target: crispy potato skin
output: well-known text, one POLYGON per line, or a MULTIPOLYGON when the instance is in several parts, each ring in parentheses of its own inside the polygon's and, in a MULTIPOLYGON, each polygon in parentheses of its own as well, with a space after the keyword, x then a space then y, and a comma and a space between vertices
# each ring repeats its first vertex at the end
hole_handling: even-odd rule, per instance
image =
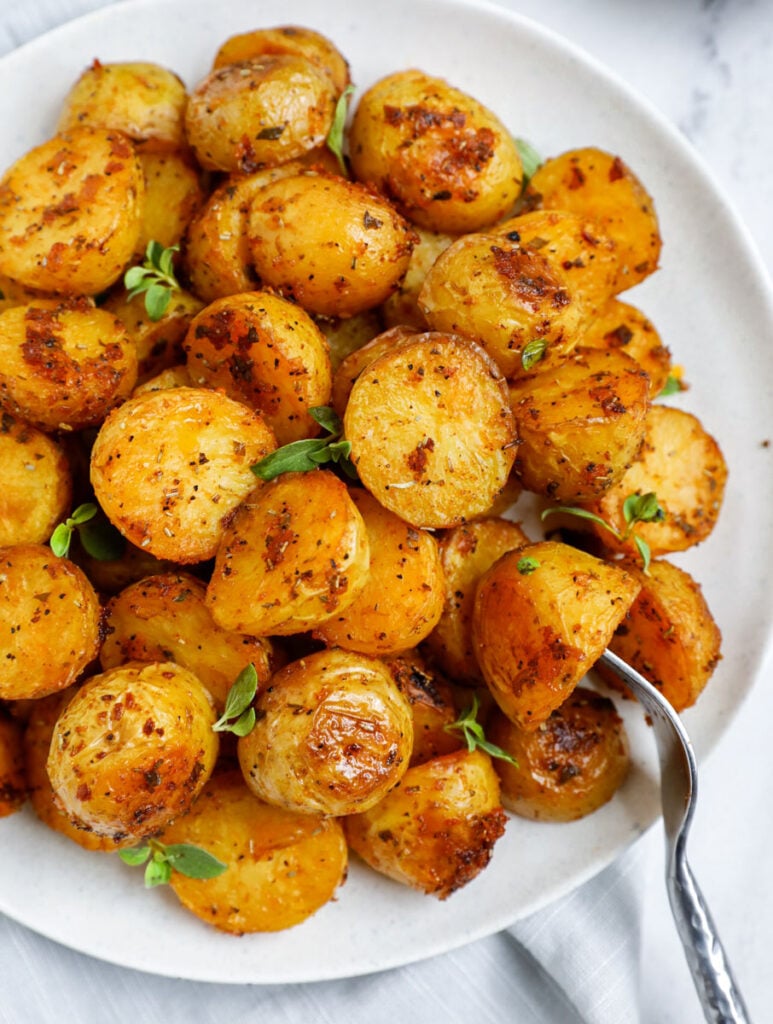
POLYGON ((140 230, 144 195, 144 174, 130 140, 120 132, 82 126, 58 135, 27 153, 8 170, 0 183, 0 272, 26 286, 48 292, 94 295, 104 290, 116 281, 134 254, 140 230))
POLYGON ((23 745, 23 727, 20 723, 0 712, 0 818, 8 816, 21 808, 27 798, 28 788, 24 764, 23 745))
POLYGON ((481 579, 477 587, 473 617, 473 636, 477 661, 498 705, 509 719, 524 730, 535 731, 566 698, 599 657, 640 589, 634 577, 622 568, 560 543, 545 541, 505 554, 481 579), (521 571, 518 567, 525 555, 539 563, 533 571, 521 571))
POLYGON ((494 845, 504 832, 506 819, 500 804, 499 782, 488 755, 478 751, 459 750, 408 769, 400 785, 369 811, 347 817, 344 826, 348 844, 374 869, 395 880, 443 900, 475 878, 489 863, 494 845))
POLYGON ((39 544, 47 541, 56 525, 65 518, 70 508, 72 492, 72 478, 68 459, 62 446, 56 441, 29 424, 14 417, 9 413, 1 413, 0 418, 0 463, 3 467, 3 486, 0 492, 0 546, 5 547, 17 544, 39 544))
POLYGON ((576 820, 593 812, 610 800, 627 776, 630 762, 627 737, 624 726, 611 700, 583 687, 577 687, 562 705, 553 712, 537 731, 526 731, 513 724, 500 712, 496 711, 486 726, 487 739, 503 749, 517 760, 518 768, 502 759, 495 760, 495 768, 500 779, 503 805, 520 816, 535 820, 559 822, 576 820))
POLYGON ((149 241, 156 240, 165 248, 180 243, 188 224, 204 201, 205 195, 197 171, 188 159, 180 153, 156 153, 140 152, 139 157, 145 180, 145 189, 140 233, 137 244, 137 256, 144 256, 149 241))
POLYGON ((0 699, 16 700, 42 697, 65 688, 75 681, 97 654, 100 641, 100 609, 96 592, 82 571, 68 560, 56 557, 48 547, 29 543, 0 549, 0 659, 4 667, 0 683, 0 699))
POLYGON ((446 82, 415 69, 390 75, 376 83, 360 98, 349 134, 350 159, 355 177, 378 188, 411 220, 427 230, 452 234, 479 230, 506 215, 519 195, 522 178, 521 162, 513 138, 496 116, 479 102, 446 82))
POLYGON ((408 766, 413 742, 411 709, 382 662, 341 650, 319 652, 290 664, 278 672, 257 700, 257 722, 253 730, 238 742, 239 761, 248 786, 258 796, 273 805, 305 813, 341 816, 370 808, 401 780, 408 766))
POLYGON ((249 217, 249 242, 254 266, 261 280, 304 307, 310 313, 331 317, 348 317, 380 304, 396 289, 408 266, 415 237, 409 225, 385 199, 364 186, 329 174, 306 174, 277 180, 265 186, 253 197, 249 217))
POLYGON ((384 661, 398 687, 408 701, 412 714, 414 739, 409 768, 460 749, 462 745, 461 733, 445 728, 456 721, 457 713, 453 690, 450 684, 435 671, 431 670, 417 651, 407 651, 401 654, 388 657, 384 661))
POLYGON ((257 635, 290 635, 312 629, 351 604, 367 579, 370 549, 367 530, 360 512, 341 481, 327 469, 305 473, 284 473, 248 496, 224 532, 207 592, 207 604, 216 622, 225 629, 257 635))
POLYGON ((514 460, 514 426, 504 381, 493 363, 478 346, 456 336, 440 333, 420 334, 379 357, 363 371, 353 385, 344 419, 345 434, 352 445, 351 457, 367 489, 386 507, 416 527, 451 527, 487 511, 506 481, 514 460), (463 437, 456 428, 462 422, 466 425, 463 437))
POLYGON ((174 871, 169 884, 184 906, 204 921, 232 934, 279 931, 300 924, 330 900, 346 878, 347 848, 340 822, 319 815, 301 814, 268 805, 253 795, 247 788, 240 771, 219 772, 208 781, 190 812, 163 830, 164 843, 189 843, 204 849, 228 865, 228 870, 215 879, 197 880, 174 871))
POLYGON ((649 376, 650 396, 653 400, 661 391, 665 385, 671 369, 671 354, 663 343, 656 329, 644 314, 634 306, 612 298, 594 314, 593 318, 588 321, 582 336, 581 343, 584 348, 595 348, 620 351, 635 360, 649 376))
POLYGON ((376 359, 401 343, 415 336, 419 332, 408 326, 400 325, 379 333, 365 344, 349 354, 341 363, 333 378, 331 404, 338 414, 343 417, 354 383, 361 373, 376 359))
POLYGON ((119 841, 128 836, 138 839, 153 835, 189 808, 214 768, 218 750, 218 735, 211 730, 216 718, 210 694, 192 673, 170 662, 123 665, 88 680, 77 692, 59 717, 53 732, 47 770, 59 807, 82 827, 119 841))
POLYGON ((343 92, 350 80, 348 63, 334 44, 323 35, 306 27, 291 25, 257 30, 231 36, 220 47, 215 57, 213 67, 217 68, 266 55, 288 54, 302 57, 323 69, 333 81, 336 94, 343 92))
POLYGON ((110 520, 130 542, 160 558, 185 563, 201 561, 214 556, 232 514, 254 486, 255 478, 249 468, 275 448, 275 440, 269 427, 257 414, 222 394, 202 389, 182 387, 145 393, 128 401, 105 420, 94 444, 91 461, 91 480, 98 501, 110 520))

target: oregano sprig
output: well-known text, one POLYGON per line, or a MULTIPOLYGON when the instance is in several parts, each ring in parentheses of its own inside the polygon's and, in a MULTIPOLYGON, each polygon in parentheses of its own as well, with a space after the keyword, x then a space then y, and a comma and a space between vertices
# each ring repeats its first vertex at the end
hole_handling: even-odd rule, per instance
POLYGON ((471 706, 466 709, 455 722, 444 725, 445 732, 451 732, 455 730, 461 731, 463 737, 466 742, 468 751, 472 752, 477 748, 481 749, 493 757, 504 760, 518 768, 518 761, 501 748, 486 739, 482 725, 476 720, 479 708, 479 699, 475 693, 471 706))
POLYGON ((326 145, 336 157, 343 173, 347 175, 347 168, 343 153, 344 130, 348 112, 350 99, 355 90, 353 85, 348 84, 340 96, 335 108, 332 124, 326 139, 326 145))
POLYGON ((73 537, 76 532, 84 549, 92 557, 102 561, 111 561, 120 558, 125 549, 126 541, 95 503, 85 503, 78 506, 65 521, 57 525, 52 534, 49 543, 52 550, 58 557, 68 557, 73 537))
POLYGON ((527 141, 521 138, 516 137, 514 141, 521 161, 523 173, 522 188, 525 188, 531 178, 543 162, 542 158, 533 146, 527 141))
POLYGON ((128 292, 129 301, 143 292, 146 312, 152 321, 157 321, 162 317, 169 304, 172 292, 181 288, 174 274, 173 262, 174 254, 179 251, 179 246, 175 245, 165 248, 158 241, 150 240, 146 248, 144 263, 129 268, 124 275, 124 285, 128 292))
POLYGON ((123 862, 130 866, 140 866, 145 864, 144 881, 147 889, 170 882, 173 870, 193 879, 208 879, 217 877, 227 870, 228 865, 222 862, 206 850, 191 844, 174 844, 166 845, 155 839, 149 839, 147 844, 119 851, 119 856, 123 862))
POLYGON ((252 729, 256 720, 255 709, 251 706, 257 692, 258 678, 254 665, 250 663, 240 673, 230 688, 227 695, 223 714, 212 727, 213 731, 220 732, 232 732, 238 736, 246 736, 252 729))
POLYGON ((663 387, 656 397, 659 398, 663 398, 672 396, 681 392, 683 388, 680 378, 675 375, 669 375, 663 387))
POLYGON ((273 452, 251 467, 253 473, 263 480, 268 481, 285 472, 307 472, 326 464, 336 464, 353 480, 357 480, 357 473, 349 458, 351 451, 351 443, 343 438, 343 424, 333 409, 327 406, 309 408, 310 416, 329 433, 325 438, 304 439, 287 444, 273 452))
POLYGON ((521 357, 522 367, 526 372, 543 359, 547 350, 548 345, 546 339, 538 338, 530 341, 522 350, 521 357))

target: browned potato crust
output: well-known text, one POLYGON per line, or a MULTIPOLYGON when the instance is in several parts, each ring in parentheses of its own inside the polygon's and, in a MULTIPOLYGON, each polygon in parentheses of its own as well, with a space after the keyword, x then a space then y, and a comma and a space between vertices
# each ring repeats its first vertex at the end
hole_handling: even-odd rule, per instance
POLYGON ((116 281, 137 249, 144 195, 144 175, 132 144, 121 132, 81 127, 54 137, 26 154, 7 171, 0 183, 0 272, 31 288, 69 294, 98 294, 116 281))
POLYGON ((514 427, 505 383, 494 364, 478 346, 449 334, 423 333, 378 358, 355 381, 344 418, 345 434, 352 445, 351 457, 364 484, 383 505, 416 527, 450 527, 486 511, 505 484, 514 459, 514 427))
POLYGON ((518 524, 507 520, 490 518, 459 526, 447 532, 440 538, 439 548, 444 580, 445 602, 441 617, 432 633, 426 639, 424 647, 441 668, 455 682, 474 684, 484 681, 474 652, 472 632, 472 620, 476 586, 480 578, 501 556, 531 542, 518 524))
POLYGON ((383 506, 365 490, 351 490, 351 498, 362 516, 367 532, 370 555, 369 571, 365 583, 346 608, 338 610, 315 630, 315 635, 329 644, 371 655, 393 654, 415 646, 429 634, 440 616, 443 604, 443 576, 435 538, 428 533, 413 528, 383 506))
POLYGON ((475 99, 438 78, 433 78, 418 70, 407 70, 387 76, 371 87, 360 99, 350 130, 349 149, 354 177, 377 186, 411 220, 430 231, 453 233, 477 231, 506 215, 519 195, 522 179, 521 162, 512 136, 496 116, 475 99))
POLYGON ((100 610, 97 595, 83 572, 68 560, 56 557, 47 546, 24 544, 0 549, 0 662, 4 666, 0 681, 0 699, 16 700, 42 697, 65 688, 73 683, 95 657, 99 647, 100 610))
POLYGON ((418 303, 420 291, 427 274, 439 255, 447 249, 455 240, 455 236, 447 234, 440 234, 417 228, 416 233, 418 240, 412 251, 407 270, 398 290, 385 301, 382 308, 385 326, 389 328, 401 325, 413 327, 418 331, 425 331, 429 329, 429 324, 418 303))
POLYGON ((349 845, 374 869, 404 884, 443 900, 476 877, 489 863, 495 842, 504 834, 506 818, 500 804, 499 784, 488 754, 460 750, 408 769, 401 784, 370 810, 344 819, 344 828, 349 845))
POLYGON ((0 314, 0 405, 44 430, 77 429, 98 424, 110 409, 129 395, 137 378, 137 354, 122 323, 109 312, 95 307, 89 299, 80 298, 63 301, 37 300, 34 304, 12 308, 0 314))
POLYGON ((612 298, 589 320, 583 333, 581 343, 583 347, 622 351, 637 362, 648 375, 651 399, 660 393, 667 381, 671 367, 671 355, 652 324, 641 311, 631 305, 612 298))
POLYGON ((157 559, 147 551, 137 547, 127 542, 121 555, 117 559, 105 560, 97 559, 91 556, 80 546, 72 556, 79 566, 84 569, 88 577, 101 595, 114 595, 132 584, 152 575, 176 570, 177 566, 170 561, 157 559))
POLYGON ((0 415, 0 464, 3 468, 3 485, 0 491, 0 546, 4 547, 24 543, 38 544, 47 541, 56 525, 66 517, 70 507, 72 492, 72 479, 68 460, 62 446, 32 426, 6 412, 0 415))
POLYGON ((154 240, 166 248, 180 243, 188 224, 205 199, 197 171, 181 153, 156 153, 140 152, 139 157, 144 175, 145 189, 140 233, 137 245, 137 253, 144 255, 149 241, 154 240))
POLYGON ((301 814, 271 806, 257 799, 247 788, 239 771, 218 773, 208 781, 190 812, 163 831, 164 843, 190 843, 205 850, 228 865, 228 870, 218 877, 204 880, 190 878, 174 871, 169 883, 184 906, 204 921, 232 934, 278 931, 301 923, 329 901, 346 878, 347 848, 340 822, 319 815, 301 814))
POLYGON ((279 445, 317 435, 320 429, 308 410, 330 404, 331 374, 328 346, 323 334, 309 316, 296 305, 270 293, 251 291, 217 300, 198 313, 191 323, 184 341, 188 369, 194 385, 221 389, 231 397, 258 411, 273 430, 279 445))
POLYGON ((415 236, 409 226, 387 201, 364 186, 327 174, 307 174, 277 180, 261 189, 253 198, 249 216, 249 242, 255 269, 262 280, 313 313, 330 317, 351 316, 382 303, 396 288, 407 268, 415 236))
POLYGON ((304 813, 343 815, 370 808, 401 780, 408 766, 413 740, 411 709, 382 662, 338 649, 321 652, 291 663, 277 673, 257 700, 257 722, 253 730, 238 742, 239 760, 249 788, 268 803, 304 813))
POLYGON ((189 574, 168 573, 147 578, 128 587, 110 601, 105 610, 105 638, 99 657, 104 670, 131 661, 172 661, 192 672, 209 691, 219 709, 223 708, 229 688, 242 670, 250 663, 254 666, 261 686, 270 676, 271 645, 268 640, 223 630, 214 621, 205 603, 206 584, 189 574))
POLYGON ((526 732, 497 711, 487 724, 486 737, 517 760, 517 767, 502 759, 494 761, 501 785, 502 802, 507 809, 521 816, 535 820, 559 822, 576 820, 593 812, 610 800, 625 779, 629 768, 628 742, 624 726, 611 700, 583 687, 577 687, 564 703, 551 713, 540 729, 526 732))
POLYGON ((97 833, 120 841, 128 835, 138 839, 153 835, 180 814, 186 812, 212 772, 218 752, 218 735, 211 730, 216 718, 210 694, 192 673, 172 663, 125 665, 89 679, 74 695, 55 725, 46 768, 59 806, 77 823, 97 833))
POLYGON ((596 662, 639 591, 639 582, 622 567, 604 562, 567 545, 548 541, 532 544, 503 556, 481 579, 477 588, 473 620, 473 637, 478 663, 498 705, 511 721, 528 732, 537 729, 569 695, 588 669, 596 662))
POLYGON ((213 556, 235 509, 253 488, 256 480, 249 468, 276 447, 271 429, 257 414, 224 395, 208 390, 181 387, 140 394, 112 413, 103 423, 92 449, 91 479, 97 499, 108 517, 129 541, 160 558, 185 563, 201 561, 213 556))
POLYGON ((5 817, 20 809, 26 799, 28 790, 24 765, 23 744, 23 727, 20 723, 0 711, 0 818, 5 817))
POLYGON ((434 671, 430 669, 417 651, 408 651, 385 659, 385 663, 398 687, 409 702, 412 716, 414 738, 410 761, 410 767, 460 749, 462 745, 461 733, 446 728, 458 718, 453 690, 450 684, 434 671))
POLYGON ((400 325, 379 333, 364 345, 351 353, 342 361, 333 378, 331 404, 338 414, 343 417, 354 382, 364 370, 381 355, 389 351, 401 343, 415 336, 418 332, 411 327, 400 325))
POLYGON ((231 36, 221 45, 215 57, 213 67, 217 68, 270 54, 289 54, 302 57, 325 70, 332 80, 337 94, 343 92, 350 80, 348 63, 333 43, 323 35, 307 27, 295 26, 280 26, 271 28, 261 29, 231 36))
POLYGON ((604 493, 620 480, 638 454, 644 437, 649 406, 649 380, 638 364, 619 350, 575 349, 556 369, 539 372, 512 384, 510 394, 518 439, 514 470, 525 488, 563 502, 584 501, 604 493))
POLYGON ((193 91, 185 113, 186 134, 200 164, 210 170, 251 173, 265 166, 273 166, 295 159, 323 143, 331 126, 335 107, 335 93, 331 79, 324 70, 302 57, 284 54, 263 56, 216 68, 193 91))

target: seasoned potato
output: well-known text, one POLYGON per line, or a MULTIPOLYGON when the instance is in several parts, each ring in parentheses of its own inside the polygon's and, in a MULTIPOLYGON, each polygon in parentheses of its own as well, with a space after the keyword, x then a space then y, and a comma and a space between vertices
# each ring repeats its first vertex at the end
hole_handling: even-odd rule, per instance
POLYGON ((335 371, 345 358, 377 336, 382 330, 381 318, 377 310, 367 310, 352 317, 344 318, 317 318, 317 323, 328 341, 332 369, 335 371))
POLYGON ((331 127, 335 104, 335 92, 331 79, 324 70, 302 57, 285 54, 260 57, 216 68, 193 90, 185 115, 186 136, 200 164, 210 170, 251 173, 265 166, 273 166, 295 159, 323 143, 331 127))
POLYGON ((251 292, 222 298, 205 307, 191 322, 184 341, 188 370, 194 385, 217 388, 260 413, 272 429, 280 445, 317 435, 320 429, 308 410, 329 404, 331 388, 331 370, 327 343, 321 331, 304 311, 286 300, 267 292, 251 292))
POLYGON ((401 325, 389 329, 376 335, 366 344, 352 352, 342 361, 333 378, 331 404, 338 414, 343 417, 354 382, 366 368, 380 356, 394 348, 401 343, 414 337, 418 332, 410 327, 401 325))
POLYGON ((95 657, 99 647, 100 610, 97 595, 83 572, 68 560, 56 557, 48 547, 30 543, 0 549, 0 661, 4 667, 0 680, 0 699, 16 700, 42 697, 65 688, 73 683, 95 657))
POLYGON ((71 556, 83 570, 101 595, 114 595, 132 584, 152 575, 175 571, 178 567, 169 561, 157 559, 146 550, 135 546, 127 542, 118 558, 106 560, 92 557, 80 545, 71 556))
POLYGON ((23 742, 23 729, 21 724, 0 711, 0 818, 10 815, 19 809, 25 802, 28 790, 24 765, 23 742))
POLYGON ((66 517, 70 509, 72 493, 72 481, 69 463, 62 445, 30 425, 5 412, 0 417, 0 463, 3 468, 3 485, 0 491, 0 546, 43 543, 48 540, 56 525, 66 517))
POLYGON ((352 444, 351 457, 365 486, 383 505, 416 527, 446 527, 456 525, 487 510, 506 481, 514 459, 514 429, 505 383, 494 364, 477 345, 445 333, 420 334, 380 357, 363 372, 354 383, 344 419, 346 437, 352 444))
POLYGON ((339 609, 315 630, 315 635, 329 644, 371 655, 393 654, 413 647, 426 637, 438 620, 443 606, 443 575, 435 539, 428 533, 415 529, 384 507, 365 490, 351 490, 351 498, 362 516, 367 532, 370 555, 369 571, 365 583, 346 608, 339 609))
POLYGON ((501 556, 531 542, 518 524, 504 519, 487 518, 449 530, 440 539, 439 548, 444 580, 445 601, 442 615, 434 630, 426 639, 424 646, 438 665, 456 682, 467 684, 481 683, 483 679, 473 648, 472 620, 476 586, 480 578, 501 556))
POLYGON ((271 646, 269 641, 252 636, 225 631, 215 624, 205 603, 206 584, 189 574, 167 573, 147 578, 128 587, 107 604, 105 618, 105 639, 99 655, 103 669, 109 669, 129 661, 172 661, 191 671, 205 686, 221 710, 224 705, 228 690, 241 671, 251 662, 255 668, 260 686, 269 678, 271 646))
POLYGON ((164 830, 163 841, 168 844, 189 843, 207 851, 229 867, 227 871, 214 879, 192 879, 174 870, 169 883, 183 905, 201 919, 226 932, 237 934, 278 931, 301 923, 329 901, 346 878, 347 849, 341 824, 321 815, 299 814, 263 803, 248 790, 240 772, 219 772, 208 781, 191 811, 164 830))
POLYGON ((454 332, 477 341, 496 362, 505 376, 511 378, 523 376, 535 361, 541 361, 541 369, 558 365, 575 346, 588 311, 571 284, 567 272, 549 253, 525 248, 505 236, 478 234, 462 237, 442 253, 429 271, 419 294, 419 305, 433 330, 454 332))
POLYGON ((504 750, 517 760, 517 767, 502 759, 494 761, 501 785, 502 802, 507 809, 523 817, 545 821, 571 821, 590 814, 609 801, 626 778, 629 767, 628 743, 624 725, 611 700, 583 687, 577 687, 562 705, 552 712, 539 729, 528 732, 513 724, 499 711, 487 723, 487 739, 504 750))
POLYGON ((596 220, 602 230, 615 242, 619 264, 615 293, 632 287, 657 269, 661 246, 658 224, 652 200, 637 177, 619 157, 591 147, 569 151, 544 163, 531 178, 526 193, 527 207, 569 211, 596 220))
POLYGON ((138 839, 154 835, 174 818, 188 810, 213 770, 218 750, 218 735, 211 730, 216 718, 210 694, 192 673, 172 663, 125 665, 89 679, 74 695, 55 725, 46 769, 59 806, 80 826, 119 841, 128 836, 138 839))
POLYGON ((255 269, 262 280, 313 313, 331 317, 351 316, 382 303, 396 288, 407 268, 415 236, 409 226, 388 202, 364 186, 325 174, 309 174, 279 179, 265 186, 253 197, 249 217, 249 243, 255 269))
POLYGON ((144 175, 145 189, 140 233, 137 245, 137 254, 144 254, 151 239, 158 242, 165 248, 178 244, 184 235, 187 225, 204 200, 204 193, 197 173, 188 160, 178 153, 153 153, 141 152, 139 157, 144 175))
POLYGON ((462 746, 461 734, 457 731, 451 731, 446 728, 457 720, 457 714, 453 690, 449 683, 429 668, 417 651, 408 651, 401 654, 386 658, 385 663, 398 687, 410 705, 413 724, 413 746, 410 759, 410 767, 457 750, 462 746))
POLYGON ((144 175, 132 144, 122 133, 82 126, 57 136, 28 152, 8 170, 0 183, 0 272, 31 288, 67 294, 98 294, 117 280, 135 252, 140 230, 144 196, 144 175))
POLYGON ((82 125, 120 131, 148 152, 165 152, 180 149, 185 143, 183 121, 187 98, 185 87, 178 76, 157 64, 143 62, 103 63, 96 59, 83 73, 67 95, 58 125, 59 132, 66 132, 82 125))
POLYGON ((581 341, 583 347, 622 351, 637 362, 648 375, 651 399, 660 393, 667 381, 671 367, 671 356, 653 325, 639 309, 612 297, 587 323, 581 341))
POLYGON ((286 473, 254 491, 243 503, 224 532, 207 594, 207 603, 216 622, 225 629, 257 635, 287 635, 312 629, 352 603, 368 576, 369 547, 368 535, 361 515, 342 482, 327 469, 305 473, 286 473))
POLYGON ((514 471, 526 489, 566 502, 584 501, 602 494, 620 480, 638 454, 644 437, 649 406, 649 379, 637 363, 618 350, 575 349, 556 369, 540 371, 511 385, 510 395, 518 439, 514 471))
POLYGON ((499 783, 488 755, 478 751, 461 750, 426 762, 407 771, 401 784, 370 810, 345 818, 344 827, 348 843, 371 867, 392 879, 444 900, 477 876, 489 863, 494 845, 504 833, 506 819, 500 803, 499 783))
POLYGON ((436 232, 458 233, 477 231, 503 217, 515 203, 521 189, 522 170, 517 148, 508 130, 492 112, 467 94, 416 69, 391 74, 371 87, 359 101, 350 130, 349 153, 355 178, 373 184, 394 202, 403 214, 418 225, 436 232))
MULTIPOLYGON (((648 544, 653 555, 683 550, 701 542, 712 532, 721 508, 727 476, 727 468, 717 442, 704 429, 696 416, 676 408, 655 405, 648 411, 644 441, 640 455, 620 480, 599 499, 584 505, 624 535, 627 526, 623 511, 625 500, 632 494, 655 493, 666 516, 662 521, 636 523, 635 533, 648 544)), ((635 555, 637 550, 632 538, 619 542, 607 530, 590 523, 605 547, 635 555)))
POLYGON ((332 80, 337 94, 342 93, 350 80, 348 63, 333 43, 323 35, 307 27, 293 26, 279 26, 246 32, 229 37, 220 47, 215 57, 213 67, 218 68, 230 64, 238 63, 265 55, 288 54, 302 57, 325 70, 332 80))
POLYGON ((21 305, 26 305, 38 298, 47 297, 45 293, 24 286, 3 275, 0 275, 0 312, 21 305))
POLYGON ((181 387, 139 394, 110 415, 103 424, 92 449, 91 479, 97 499, 107 516, 130 542, 160 558, 185 563, 201 561, 214 555, 233 512, 256 484, 250 467, 276 447, 272 431, 257 414, 224 395, 203 389, 181 387))
POLYGON ((239 760, 249 788, 268 803, 305 813, 341 816, 370 808, 401 780, 408 766, 414 737, 410 707, 382 662, 342 650, 318 652, 286 666, 274 675, 268 688, 258 697, 256 726, 238 742, 239 760))
MULTIPOLYGON (((618 626, 609 644, 611 649, 657 687, 678 712, 694 704, 711 676, 720 658, 721 635, 698 585, 687 572, 663 560, 654 560, 650 564, 646 574, 631 561, 626 564, 627 569, 641 585, 639 595, 618 626)), ((602 665, 599 670, 606 680, 618 685, 617 677, 602 665)))
POLYGON ((474 648, 478 663, 498 705, 511 721, 530 732, 538 728, 563 703, 588 669, 597 661, 639 591, 639 583, 627 570, 560 543, 546 541, 526 546, 503 556, 481 579, 477 588, 473 618, 474 648))
POLYGON ((382 309, 385 324, 387 328, 405 325, 412 327, 419 331, 429 330, 429 324, 418 303, 419 293, 427 274, 439 255, 447 249, 456 239, 453 235, 430 232, 420 228, 416 230, 418 241, 413 248, 407 270, 398 290, 384 302, 382 309))
POLYGON ((192 387, 192 381, 186 365, 173 365, 163 370, 143 383, 136 386, 132 393, 132 398, 152 392, 183 387, 192 387))

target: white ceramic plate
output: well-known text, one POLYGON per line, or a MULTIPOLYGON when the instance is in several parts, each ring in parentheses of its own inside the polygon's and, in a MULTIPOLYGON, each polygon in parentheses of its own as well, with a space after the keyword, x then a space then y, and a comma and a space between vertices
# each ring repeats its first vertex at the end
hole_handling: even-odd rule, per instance
MULTIPOLYGON (((707 544, 676 559, 699 580, 725 636, 724 659, 699 704, 684 716, 700 758, 712 749, 752 684, 768 642, 773 604, 770 454, 761 444, 773 435, 773 307, 763 271, 744 232, 683 139, 647 105, 572 45, 528 21, 492 7, 430 0, 325 0, 216 0, 128 0, 49 33, 0 61, 0 165, 5 166, 53 131, 59 105, 71 82, 91 60, 156 60, 178 71, 191 86, 206 73, 217 45, 230 34, 264 25, 305 24, 329 34, 351 61, 354 81, 361 89, 389 71, 414 66, 445 77, 492 107, 512 129, 546 154, 589 143, 617 152, 634 167, 654 196, 665 241, 661 270, 630 296, 652 318, 693 387, 673 402, 696 413, 721 442, 730 466, 730 483, 720 524, 707 544)), ((416 894, 354 865, 338 899, 300 927, 278 934, 235 938, 219 934, 183 911, 170 891, 144 891, 139 874, 112 857, 87 853, 42 827, 28 811, 0 822, 0 911, 62 943, 116 963, 177 977, 224 982, 286 982, 341 977, 387 968, 439 953, 504 927, 580 884, 608 863, 656 818, 659 806, 652 738, 635 706, 624 708, 636 761, 632 777, 612 803, 587 820, 559 827, 512 820, 487 872, 445 903, 416 894)))

